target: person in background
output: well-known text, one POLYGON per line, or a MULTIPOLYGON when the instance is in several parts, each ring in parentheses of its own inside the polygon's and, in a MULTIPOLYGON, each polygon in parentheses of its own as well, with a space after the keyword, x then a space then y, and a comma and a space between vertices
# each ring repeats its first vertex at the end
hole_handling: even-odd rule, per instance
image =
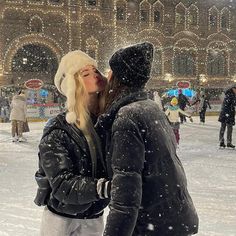
POLYGON ((197 103, 199 103, 198 109, 199 109, 200 124, 205 124, 205 116, 207 108, 211 109, 211 106, 207 97, 206 96, 204 91, 202 91, 200 92, 200 96, 192 105, 192 106, 196 104, 197 103))
POLYGON ((236 96, 236 84, 235 84, 230 87, 230 88, 226 90, 224 98, 222 105, 221 110, 218 121, 221 122, 221 126, 219 135, 220 147, 221 147, 225 148, 226 146, 231 148, 235 148, 235 145, 232 144, 232 137, 233 127, 235 124, 235 116, 236 96), (227 126, 227 144, 225 145, 224 135, 226 128, 227 126))
POLYGON ((179 120, 180 114, 184 116, 185 116, 189 117, 191 122, 193 121, 191 115, 187 113, 180 109, 180 107, 178 105, 178 100, 175 96, 171 101, 171 105, 169 106, 165 112, 166 115, 174 132, 176 139, 177 144, 179 144, 180 136, 179 131, 180 127, 180 123, 179 120))
POLYGON ((23 124, 26 120, 27 113, 26 98, 24 91, 20 90, 17 95, 14 96, 11 103, 10 107, 11 107, 10 117, 12 128, 12 141, 15 142, 19 141, 20 142, 26 141, 26 140, 23 136, 23 124))
MULTIPOLYGON (((187 105, 190 106, 191 106, 191 105, 186 96, 182 93, 182 89, 179 89, 178 92, 178 100, 179 108, 184 111, 187 105)), ((182 125, 184 123, 182 122, 186 122, 186 117, 184 115, 180 114, 180 121, 182 125)))
POLYGON ((163 110, 163 107, 161 99, 159 95, 158 91, 154 91, 153 96, 154 101, 156 102, 160 109, 161 110, 163 110))
POLYGON ((176 143, 174 135, 165 115, 160 109, 155 102, 148 98, 147 92, 144 88, 150 77, 153 55, 154 46, 148 42, 144 42, 121 49, 114 53, 109 61, 111 69, 108 78, 108 84, 105 94, 105 112, 100 116, 96 125, 96 129, 101 136, 105 148, 107 168, 110 181, 112 179, 110 209, 104 233, 105 236, 185 236, 197 233, 198 229, 198 217, 192 201, 187 189, 187 182, 183 167, 176 153, 176 143))
POLYGON ((97 69, 97 62, 79 49, 68 53, 62 57, 54 81, 58 91, 66 97, 66 111, 49 120, 44 130, 42 138, 39 145, 39 168, 35 175, 38 186, 38 191, 34 202, 40 206, 45 206, 43 213, 40 232, 40 236, 101 236, 104 228, 103 217, 103 211, 109 201, 109 190, 105 194, 103 190, 106 182, 106 189, 109 188, 109 181, 105 181, 106 173, 106 169, 102 154, 100 141, 94 129, 94 124, 96 121, 99 111, 99 98, 106 85, 106 80, 97 69))

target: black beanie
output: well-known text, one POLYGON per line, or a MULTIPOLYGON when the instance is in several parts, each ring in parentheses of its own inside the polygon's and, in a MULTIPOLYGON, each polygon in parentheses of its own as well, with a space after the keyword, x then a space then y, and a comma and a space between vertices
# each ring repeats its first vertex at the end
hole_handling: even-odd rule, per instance
POLYGON ((123 84, 129 87, 143 87, 149 79, 152 65, 153 57, 153 52, 154 48, 152 44, 147 42, 144 42, 120 49, 114 53, 109 61, 110 67, 113 72, 115 77, 123 84))

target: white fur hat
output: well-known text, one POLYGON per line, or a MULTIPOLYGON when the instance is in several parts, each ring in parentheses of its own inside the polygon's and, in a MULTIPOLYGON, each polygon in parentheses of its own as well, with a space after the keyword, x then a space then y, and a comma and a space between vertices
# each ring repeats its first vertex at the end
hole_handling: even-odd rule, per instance
POLYGON ((84 67, 88 65, 92 65, 96 67, 97 67, 97 65, 96 61, 85 53, 80 50, 75 50, 77 51, 72 51, 63 56, 60 63, 56 74, 54 79, 54 83, 60 93, 66 96, 67 100, 67 107, 68 111, 66 115, 66 119, 68 123, 72 123, 71 124, 76 122, 77 118, 75 111, 75 103, 76 103, 75 99, 76 85, 74 75, 78 72, 84 67))

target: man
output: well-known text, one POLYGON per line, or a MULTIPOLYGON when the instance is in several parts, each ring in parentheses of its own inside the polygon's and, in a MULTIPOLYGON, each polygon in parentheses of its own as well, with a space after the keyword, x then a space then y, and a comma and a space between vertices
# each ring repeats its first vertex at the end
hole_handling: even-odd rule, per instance
MULTIPOLYGON (((183 167, 176 153, 176 143, 174 135, 165 115, 154 101, 150 100, 144 88, 150 77, 151 66, 153 59, 153 45, 146 42, 123 48, 114 53, 109 62, 111 69, 108 79, 109 83, 105 95, 105 113, 99 117, 96 129, 101 135, 105 148, 107 168, 109 179, 112 180, 111 191, 110 211, 107 220, 104 236, 188 236, 197 233, 198 229, 198 217, 192 201, 187 189, 187 182, 183 167)), ((106 184, 110 184, 107 180, 106 184)))
POLYGON ((224 134, 227 126, 227 147, 234 148, 235 148, 235 145, 232 144, 232 135, 233 127, 235 124, 235 116, 236 96, 236 84, 235 84, 232 86, 227 90, 226 89, 225 95, 221 109, 220 115, 218 121, 221 122, 221 126, 219 135, 220 147, 221 147, 225 148, 226 146, 224 140, 224 134))

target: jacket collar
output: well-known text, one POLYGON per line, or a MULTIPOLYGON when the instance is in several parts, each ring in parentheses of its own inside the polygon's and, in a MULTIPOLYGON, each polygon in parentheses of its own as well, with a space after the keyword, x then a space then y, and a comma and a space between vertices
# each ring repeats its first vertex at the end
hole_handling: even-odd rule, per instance
POLYGON ((96 124, 96 130, 100 130, 103 129, 108 130, 110 129, 117 114, 120 108, 124 106, 134 102, 148 99, 148 95, 146 91, 142 89, 143 90, 138 89, 140 90, 130 91, 131 90, 123 92, 122 92, 118 98, 113 102, 111 106, 105 114, 100 115, 96 124))

